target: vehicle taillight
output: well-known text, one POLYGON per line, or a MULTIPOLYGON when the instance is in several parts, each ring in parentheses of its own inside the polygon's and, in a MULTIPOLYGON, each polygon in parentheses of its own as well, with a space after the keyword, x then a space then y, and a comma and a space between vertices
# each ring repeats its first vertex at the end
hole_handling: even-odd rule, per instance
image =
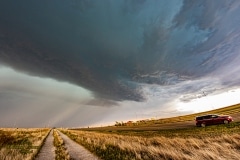
POLYGON ((229 115, 227 119, 231 121, 232 121, 232 117, 230 116, 229 115))

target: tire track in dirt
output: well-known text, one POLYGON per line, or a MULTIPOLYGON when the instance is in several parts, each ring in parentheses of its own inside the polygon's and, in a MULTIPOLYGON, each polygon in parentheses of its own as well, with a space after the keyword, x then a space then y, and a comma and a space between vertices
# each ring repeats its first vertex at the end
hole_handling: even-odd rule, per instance
POLYGON ((71 159, 78 160, 100 160, 100 159, 87 150, 82 146, 77 143, 69 138, 69 137, 62 133, 58 131, 58 132, 62 138, 71 158, 71 159))
POLYGON ((34 159, 37 160, 54 160, 55 158, 55 148, 53 144, 53 139, 54 141, 53 135, 53 131, 52 129, 45 141, 39 153, 38 153, 36 158, 34 159))

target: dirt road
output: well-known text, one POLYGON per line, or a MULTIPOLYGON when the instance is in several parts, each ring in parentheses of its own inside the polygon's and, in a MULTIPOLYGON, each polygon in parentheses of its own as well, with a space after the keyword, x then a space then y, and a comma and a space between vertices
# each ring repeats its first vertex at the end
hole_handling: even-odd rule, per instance
POLYGON ((43 146, 42 147, 35 160, 54 160, 55 158, 55 148, 53 144, 53 131, 51 131, 45 141, 43 146))
POLYGON ((78 144, 62 133, 60 131, 59 133, 63 140, 71 158, 71 159, 80 160, 99 160, 99 158, 94 155, 83 147, 78 144))
MULTIPOLYGON (((62 133, 58 131, 58 132, 63 140, 66 148, 71 158, 71 159, 78 160, 101 160, 83 147, 78 144, 62 133)), ((35 159, 36 160, 54 160, 55 158, 55 148, 53 144, 54 137, 53 136, 53 131, 51 131, 45 141, 40 151, 35 159)))

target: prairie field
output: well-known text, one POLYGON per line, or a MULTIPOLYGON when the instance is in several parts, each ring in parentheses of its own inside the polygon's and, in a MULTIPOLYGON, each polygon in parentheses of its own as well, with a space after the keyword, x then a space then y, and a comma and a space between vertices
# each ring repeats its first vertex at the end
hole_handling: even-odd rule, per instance
POLYGON ((0 159, 5 160, 22 160, 24 159, 29 160, 34 158, 40 149, 43 142, 50 130, 50 129, 33 128, 29 129, 17 128, 0 128, 0 159))
POLYGON ((127 126, 112 126, 91 128, 71 129, 53 129, 53 134, 49 134, 51 129, 47 128, 31 128, 27 129, 19 128, 0 128, 0 159, 7 160, 30 160, 34 159, 39 152, 47 136, 49 135, 53 136, 53 143, 55 150, 55 159, 59 160, 64 159, 72 159, 59 132, 60 131, 65 134, 73 140, 78 143, 103 160, 157 160, 207 160, 224 159, 239 160, 240 158, 240 104, 235 105, 215 110, 196 114, 169 118, 165 119, 153 120, 127 126), (227 114, 233 116, 234 122, 227 124, 217 125, 202 127, 196 127, 193 119, 197 116, 204 114, 227 114))
POLYGON ((163 159, 174 160, 206 160, 213 159, 211 160, 219 159, 226 160, 224 159, 239 160, 240 158, 240 104, 236 104, 231 106, 195 114, 162 119, 146 121, 126 126, 113 126, 90 128, 86 128, 67 130, 61 130, 61 131, 80 144, 84 146, 102 159, 120 159, 132 159, 136 160, 145 159, 155 159, 159 160, 163 159), (227 124, 208 126, 204 128, 198 127, 195 126, 194 117, 206 114, 223 114, 233 116, 234 122, 227 124))
POLYGON ((139 132, 130 131, 118 132, 119 133, 107 132, 86 131, 76 130, 63 130, 61 131, 78 143, 82 145, 101 158, 107 160, 115 159, 116 160, 131 159, 136 160, 147 159, 155 159, 159 160, 163 159, 182 160, 208 160, 223 159, 239 160, 240 156, 240 123, 236 123, 230 125, 210 126, 203 128, 199 128, 185 129, 174 130, 162 130, 157 132, 157 133, 145 131, 139 132))

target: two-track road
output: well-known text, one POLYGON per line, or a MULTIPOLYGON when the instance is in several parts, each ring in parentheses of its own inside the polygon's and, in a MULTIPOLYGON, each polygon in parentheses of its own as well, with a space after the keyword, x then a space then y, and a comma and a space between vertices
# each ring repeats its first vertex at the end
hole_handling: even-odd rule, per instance
MULTIPOLYGON (((70 156, 70 159, 73 160, 98 160, 101 158, 99 158, 87 150, 82 146, 78 144, 69 138, 69 137, 58 131, 57 131, 60 135, 64 142, 65 147, 67 150, 70 156)), ((54 160, 56 156, 55 153, 55 148, 53 144, 54 139, 53 136, 53 130, 51 130, 42 147, 36 158, 36 160, 54 160)))

